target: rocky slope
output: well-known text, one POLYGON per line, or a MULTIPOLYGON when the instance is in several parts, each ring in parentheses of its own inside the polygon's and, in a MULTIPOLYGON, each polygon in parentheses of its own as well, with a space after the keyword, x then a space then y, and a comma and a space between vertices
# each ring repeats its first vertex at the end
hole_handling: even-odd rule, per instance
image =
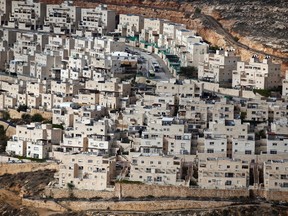
POLYGON ((41 192, 43 191, 45 187, 50 181, 54 180, 54 176, 55 170, 42 170, 40 171, 32 172, 20 173, 12 175, 13 174, 7 174, 0 176, 0 188, 2 188, 13 192, 22 196, 30 196, 37 197, 41 196, 41 192))

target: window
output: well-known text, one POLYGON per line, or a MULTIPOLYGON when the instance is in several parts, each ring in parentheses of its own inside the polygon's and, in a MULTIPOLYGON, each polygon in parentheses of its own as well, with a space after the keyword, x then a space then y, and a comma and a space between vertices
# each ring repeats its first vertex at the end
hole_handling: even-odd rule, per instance
POLYGON ((159 175, 156 179, 157 182, 161 182, 162 181, 162 177, 159 177, 159 175))
POLYGON ((232 185, 232 181, 228 180, 225 182, 225 185, 232 185))
POLYGON ((275 150, 270 150, 270 154, 277 154, 277 151, 275 150))
POLYGON ((207 149, 207 153, 214 153, 214 149, 207 149))
POLYGON ((245 154, 250 155, 252 154, 252 151, 250 150, 245 150, 245 154))
POLYGON ((234 177, 234 173, 225 173, 225 177, 229 177, 230 178, 234 177))

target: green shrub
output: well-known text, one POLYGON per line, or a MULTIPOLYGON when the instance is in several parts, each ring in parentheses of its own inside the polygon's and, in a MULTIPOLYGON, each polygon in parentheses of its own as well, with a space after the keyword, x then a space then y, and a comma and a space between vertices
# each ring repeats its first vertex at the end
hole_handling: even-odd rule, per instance
POLYGON ((31 117, 31 121, 34 122, 42 122, 44 119, 41 114, 37 113, 35 114, 31 117))

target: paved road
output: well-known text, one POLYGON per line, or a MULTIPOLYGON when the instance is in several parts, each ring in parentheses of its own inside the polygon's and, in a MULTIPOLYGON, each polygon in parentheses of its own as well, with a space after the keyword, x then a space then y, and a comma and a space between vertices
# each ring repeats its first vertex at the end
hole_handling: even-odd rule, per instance
POLYGON ((149 54, 142 49, 137 47, 134 47, 126 45, 132 52, 137 52, 139 56, 141 56, 147 60, 141 64, 139 64, 139 71, 140 71, 146 76, 147 76, 147 72, 152 69, 151 68, 152 62, 158 62, 161 68, 161 71, 155 73, 155 77, 154 80, 159 81, 161 80, 166 81, 173 77, 168 68, 164 62, 158 55, 154 54, 149 54))

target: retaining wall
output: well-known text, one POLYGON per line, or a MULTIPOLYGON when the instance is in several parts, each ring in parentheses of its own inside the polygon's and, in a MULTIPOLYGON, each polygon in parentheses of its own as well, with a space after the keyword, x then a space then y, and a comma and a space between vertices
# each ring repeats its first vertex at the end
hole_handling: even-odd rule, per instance
POLYGON ((22 172, 31 172, 39 170, 52 169, 58 170, 59 169, 59 165, 56 163, 36 163, 31 162, 27 163, 10 163, 1 163, 0 166, 0 176, 6 174, 14 174, 22 172))

